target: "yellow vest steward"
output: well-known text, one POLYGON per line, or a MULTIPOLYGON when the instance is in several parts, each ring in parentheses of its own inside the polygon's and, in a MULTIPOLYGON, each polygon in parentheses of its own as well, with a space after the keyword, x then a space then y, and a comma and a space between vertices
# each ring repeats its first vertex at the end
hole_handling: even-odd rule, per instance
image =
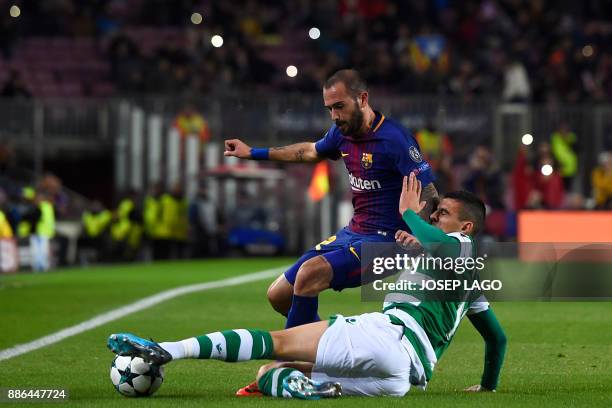
POLYGON ((111 235, 113 240, 118 241, 122 241, 126 239, 130 231, 131 226, 131 222, 129 218, 129 213, 133 210, 135 205, 133 201, 129 199, 125 199, 120 202, 117 212, 118 219, 115 221, 111 227, 111 235))
POLYGON ((145 200, 143 213, 144 223, 144 228, 147 235, 151 238, 159 238, 164 232, 160 230, 161 218, 161 200, 153 196, 147 196, 145 200))
POLYGON ((39 221, 36 227, 36 234, 43 237, 49 238, 53 238, 55 233, 55 217, 53 205, 48 201, 40 201, 39 208, 41 212, 41 216, 39 221))
POLYGON ((29 236, 31 232, 31 226, 29 222, 27 221, 20 221, 17 226, 17 234, 19 238, 24 238, 29 237, 29 236))
POLYGON ((83 213, 82 220, 87 236, 94 238, 102 234, 109 224, 112 218, 112 213, 108 210, 104 210, 95 214, 88 211, 83 213))
POLYGON ((177 213, 176 220, 173 232, 173 237, 178 240, 185 241, 188 239, 188 232, 189 228, 188 221, 188 203, 186 199, 177 200, 177 213))
POLYGON ((13 232, 11 227, 6 218, 5 214, 1 211, 0 212, 0 239, 9 239, 13 237, 13 232))
POLYGON ((578 167, 578 158, 572 146, 576 141, 576 135, 572 132, 565 133, 559 132, 554 132, 551 137, 551 149, 553 154, 560 165, 560 173, 562 177, 571 177, 576 174, 578 167))
POLYGON ((170 194, 164 194, 161 198, 161 209, 162 215, 159 227, 160 237, 164 239, 186 240, 187 238, 188 227, 187 210, 187 200, 178 200, 170 194))

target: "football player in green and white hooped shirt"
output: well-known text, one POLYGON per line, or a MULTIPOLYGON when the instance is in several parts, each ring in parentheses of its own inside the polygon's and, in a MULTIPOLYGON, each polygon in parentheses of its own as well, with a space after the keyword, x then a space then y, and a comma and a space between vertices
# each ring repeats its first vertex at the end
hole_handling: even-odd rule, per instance
MULTIPOLYGON (((486 341, 485 370, 480 384, 469 388, 473 391, 495 390, 505 353, 506 338, 489 304, 483 296, 475 302, 468 301, 430 301, 418 302, 413 296, 400 292, 387 294, 383 307, 383 313, 393 316, 393 320, 399 319, 405 328, 404 334, 415 350, 423 367, 426 382, 430 380, 434 366, 450 343, 462 318, 467 314, 469 319, 486 341)), ((485 211, 484 204, 473 194, 463 191, 457 191, 446 194, 431 217, 432 225, 427 224, 416 214, 425 203, 418 203, 415 194, 420 193, 420 182, 411 175, 404 190, 400 203, 400 210, 404 220, 410 227, 414 235, 399 230, 396 236, 397 241, 405 246, 415 244, 422 245, 429 254, 440 257, 475 257, 475 250, 472 238, 481 228, 484 221, 485 211)), ((428 278, 437 271, 421 270, 414 273, 407 271, 401 274, 399 279, 418 281, 428 278)))
MULTIPOLYGON (((117 354, 139 356, 156 364, 165 364, 171 361, 188 358, 221 360, 231 362, 265 359, 284 360, 263 365, 257 375, 259 388, 265 395, 314 399, 347 395, 376 396, 382 395, 404 396, 412 385, 424 387, 430 379, 435 364, 449 344, 461 319, 466 313, 486 342, 484 373, 480 384, 469 387, 465 391, 492 391, 496 388, 506 349, 506 338, 495 316, 486 301, 476 302, 407 302, 396 297, 402 294, 390 294, 381 313, 371 313, 347 317, 336 315, 328 321, 321 321, 278 331, 236 329, 211 333, 174 342, 156 343, 128 333, 112 334, 108 340, 108 347, 117 354)), ((448 193, 431 216, 432 226, 416 216, 420 207, 420 182, 412 175, 405 181, 400 201, 400 212, 414 235, 398 232, 397 241, 403 244, 416 242, 432 252, 439 243, 456 244, 457 255, 461 255, 461 241, 469 245, 470 238, 478 232, 484 221, 484 206, 478 198, 467 192, 448 193)))

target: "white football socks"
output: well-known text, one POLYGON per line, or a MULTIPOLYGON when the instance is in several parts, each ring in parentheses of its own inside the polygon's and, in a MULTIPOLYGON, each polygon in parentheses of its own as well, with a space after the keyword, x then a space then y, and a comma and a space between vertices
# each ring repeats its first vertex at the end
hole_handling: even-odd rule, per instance
POLYGON ((173 360, 194 358, 198 358, 200 351, 200 347, 199 343, 195 337, 184 340, 175 342, 164 342, 159 344, 162 348, 171 354, 173 360))

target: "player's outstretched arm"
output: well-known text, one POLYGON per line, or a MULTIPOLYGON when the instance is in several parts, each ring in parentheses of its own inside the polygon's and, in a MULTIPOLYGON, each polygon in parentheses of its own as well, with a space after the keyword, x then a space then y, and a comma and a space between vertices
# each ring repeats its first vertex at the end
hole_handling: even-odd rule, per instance
POLYGON ((505 356, 507 344, 507 339, 503 330, 493 311, 490 307, 489 309, 475 314, 467 315, 470 321, 480 334, 485 341, 485 354, 484 369, 480 385, 470 387, 465 391, 494 391, 497 387, 501 370, 505 356))
POLYGON ((317 162, 322 160, 323 158, 319 156, 314 143, 310 142, 304 142, 286 146, 278 147, 273 147, 269 149, 269 154, 270 160, 290 162, 317 162))
POLYGON ((324 159, 319 156, 315 147, 315 143, 309 142, 304 142, 280 147, 264 148, 253 148, 248 145, 239 139, 231 139, 225 141, 225 148, 224 155, 227 156, 237 157, 242 159, 261 160, 267 160, 287 162, 316 162, 324 159))

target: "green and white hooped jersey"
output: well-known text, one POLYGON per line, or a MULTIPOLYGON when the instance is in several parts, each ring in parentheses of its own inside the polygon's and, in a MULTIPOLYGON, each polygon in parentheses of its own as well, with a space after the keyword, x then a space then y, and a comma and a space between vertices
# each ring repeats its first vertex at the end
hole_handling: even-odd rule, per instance
MULTIPOLYGON (((387 294, 383 306, 383 313, 393 316, 391 320, 399 319, 404 327, 404 335, 411 344, 423 366, 427 382, 431 377, 435 364, 450 343, 458 327, 461 320, 468 312, 479 312, 487 309, 489 304, 484 301, 473 302, 467 301, 420 301, 415 297, 404 292, 399 291, 387 294)), ((466 257, 474 256, 475 250, 473 242, 469 236, 459 233, 448 233, 448 239, 441 243, 445 247, 438 256, 466 257)), ((432 272, 419 269, 415 272, 405 271, 399 275, 399 280, 412 280, 419 281, 432 275, 432 272)))

